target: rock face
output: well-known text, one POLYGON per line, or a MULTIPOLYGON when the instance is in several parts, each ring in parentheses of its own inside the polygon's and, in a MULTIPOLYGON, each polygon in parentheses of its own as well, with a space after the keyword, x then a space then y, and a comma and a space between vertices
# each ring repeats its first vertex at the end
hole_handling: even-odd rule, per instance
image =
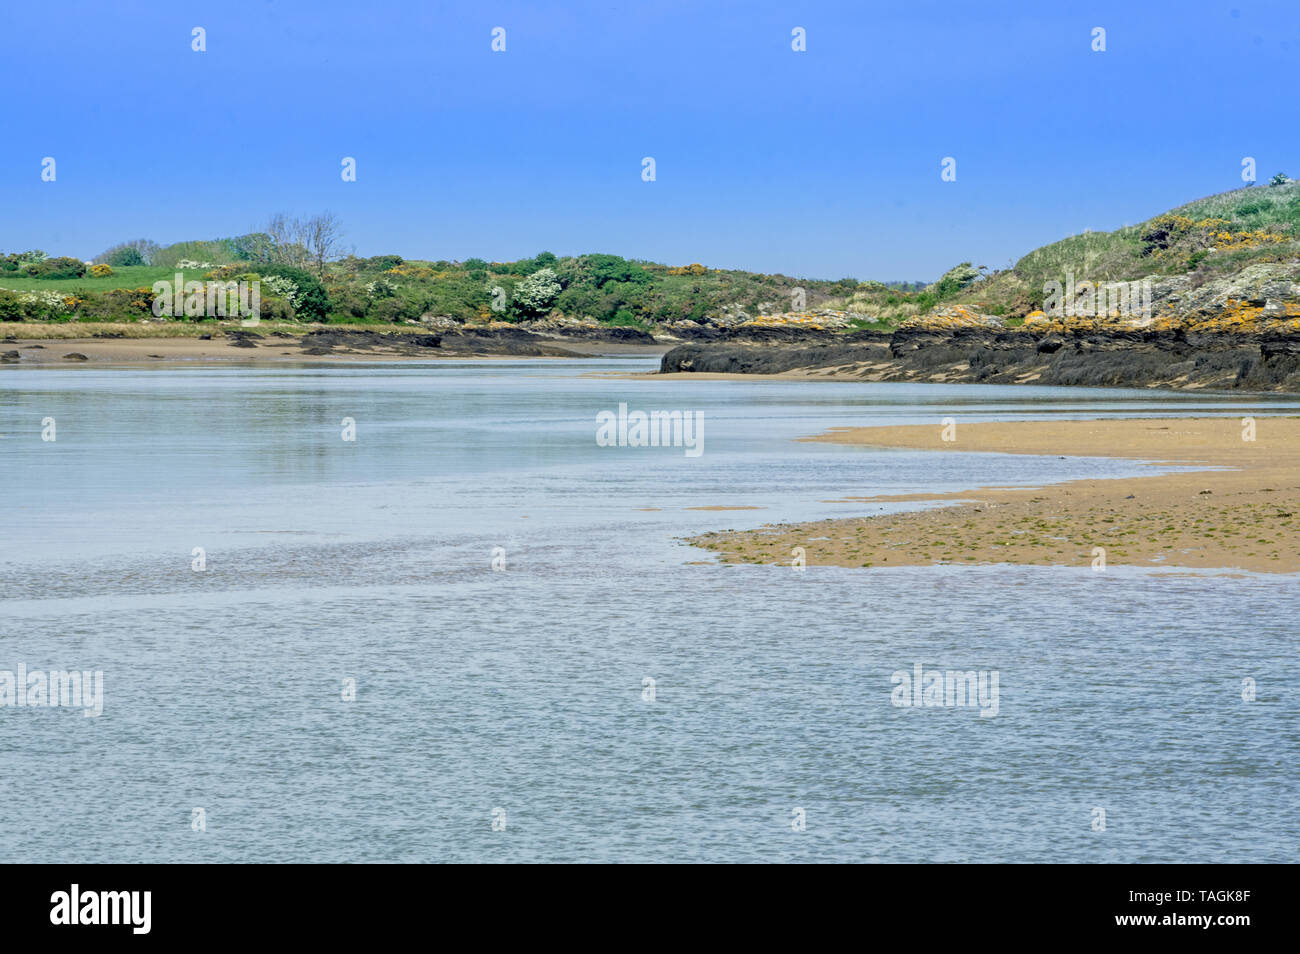
POLYGON ((582 355, 559 346, 550 339, 514 326, 471 328, 467 326, 458 331, 440 334, 379 332, 366 330, 320 330, 303 335, 300 344, 305 354, 324 355, 335 353, 366 353, 417 356, 436 349, 440 356, 454 354, 481 356, 530 356, 581 357, 582 355))
POLYGON ((660 373, 685 372, 777 373, 795 371, 877 381, 977 382, 981 383, 1227 389, 1300 392, 1300 334, 1134 330, 1097 332, 959 327, 951 329, 901 328, 892 334, 861 332, 803 345, 758 343, 738 340, 683 344, 662 356, 660 373))
POLYGON ((877 381, 971 382, 1300 392, 1300 262, 1254 263, 1232 274, 1213 278, 1201 275, 1154 276, 1129 285, 1128 301, 1142 307, 1110 309, 1111 295, 1091 309, 1057 308, 1052 315, 1032 312, 1021 327, 1007 327, 1002 320, 966 305, 948 305, 903 321, 893 333, 814 333, 811 329, 742 327, 698 332, 662 357, 661 372, 799 373, 877 381))
POLYGON ((927 315, 919 315, 905 320, 899 325, 900 329, 946 331, 962 328, 1002 328, 1001 320, 962 305, 935 308, 927 315))

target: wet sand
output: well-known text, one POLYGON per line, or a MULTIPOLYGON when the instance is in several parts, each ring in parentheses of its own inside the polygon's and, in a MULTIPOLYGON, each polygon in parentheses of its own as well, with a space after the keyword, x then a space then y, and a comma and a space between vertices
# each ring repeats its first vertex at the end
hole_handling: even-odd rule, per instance
POLYGON ((1112 565, 1229 569, 1282 573, 1300 572, 1300 418, 1257 417, 1253 441, 1244 440, 1242 418, 958 423, 955 441, 945 442, 939 425, 837 429, 809 440, 950 453, 973 452, 1127 458, 1150 462, 1223 469, 1106 480, 1083 480, 1032 488, 983 487, 957 493, 842 498, 857 502, 933 501, 942 505, 929 510, 706 534, 690 541, 719 553, 724 562, 791 564, 793 548, 803 547, 807 564, 864 567, 951 564, 1024 564, 1093 567, 1112 565))
MULTIPOLYGON (((328 354, 305 353, 297 336, 278 337, 269 335, 252 340, 252 347, 235 343, 237 339, 218 334, 207 340, 191 337, 125 338, 42 338, 0 342, 0 356, 11 355, 0 366, 4 368, 31 366, 72 367, 90 364, 134 367, 163 364, 290 363, 353 363, 491 359, 508 358, 519 360, 535 356, 479 355, 448 349, 429 348, 412 355, 409 350, 376 348, 364 349, 335 348, 328 354)), ((562 339, 546 340, 550 343, 583 356, 606 355, 659 355, 663 347, 562 339)))

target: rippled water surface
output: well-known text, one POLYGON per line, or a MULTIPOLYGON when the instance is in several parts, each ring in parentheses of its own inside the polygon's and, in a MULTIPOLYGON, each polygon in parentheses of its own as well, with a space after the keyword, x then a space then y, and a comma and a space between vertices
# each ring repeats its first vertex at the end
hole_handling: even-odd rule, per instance
POLYGON ((645 369, 654 361, 609 358, 582 362, 480 361, 401 366, 0 370, 0 670, 102 670, 103 715, 58 708, 0 708, 0 857, 7 861, 778 861, 1294 861, 1300 840, 1297 576, 1166 574, 1122 569, 967 567, 865 569, 718 566, 678 538, 699 531, 879 511, 835 498, 1139 473, 1138 462, 878 450, 794 442, 835 425, 1008 418, 1297 413, 1295 399, 1027 387, 619 379, 589 373, 645 369), (595 415, 618 406, 704 412, 704 450, 597 447, 595 415), (998 671, 998 715, 971 708, 902 708, 891 705, 891 673, 926 668, 998 671), (41 441, 42 419, 55 418, 57 441, 41 441), (1257 680, 1257 700, 1242 701, 1244 677, 1257 680), (343 417, 355 420, 356 441, 341 440, 343 417), (193 809, 204 808, 207 831, 192 831, 193 809), (344 679, 356 679, 356 701, 342 700, 344 679), (193 571, 194 548, 204 548, 207 569, 193 571))

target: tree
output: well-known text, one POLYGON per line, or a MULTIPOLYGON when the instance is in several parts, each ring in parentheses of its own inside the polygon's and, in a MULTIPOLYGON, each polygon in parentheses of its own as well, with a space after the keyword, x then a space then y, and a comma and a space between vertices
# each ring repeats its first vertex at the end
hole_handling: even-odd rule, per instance
POLYGON ((590 254, 582 257, 578 263, 579 269, 586 274, 597 287, 601 287, 610 282, 626 282, 642 284, 650 281, 650 275, 637 264, 617 256, 608 254, 590 254))
POLYGON ((85 275, 86 269, 85 263, 79 259, 64 256, 53 258, 47 258, 36 264, 35 269, 33 273, 35 277, 49 279, 81 278, 85 275))
POLYGON ((528 318, 543 314, 548 311, 563 289, 554 270, 546 266, 519 282, 514 291, 513 301, 517 311, 528 318))
POLYGON ((271 262, 297 268, 314 267, 318 277, 323 277, 326 263, 338 257, 343 233, 342 225, 333 213, 327 211, 306 219, 293 218, 282 212, 273 214, 263 231, 268 241, 267 253, 271 262))
POLYGON ((269 264, 257 267, 255 271, 264 278, 277 277, 288 279, 296 288, 293 305, 295 317, 308 320, 323 321, 329 313, 331 305, 327 292, 321 283, 310 273, 294 267, 280 264, 269 264))
POLYGON ((270 236, 263 232, 253 232, 228 240, 232 252, 239 261, 268 262, 272 261, 273 244, 270 236))
POLYGON ((120 243, 111 247, 100 254, 95 260, 115 267, 125 267, 151 264, 153 257, 160 248, 159 244, 147 239, 141 238, 120 243))
POLYGON ((316 267, 318 277, 323 277, 326 262, 336 258, 343 234, 341 224, 333 213, 326 211, 308 219, 302 224, 301 243, 308 251, 310 259, 316 267))
POLYGON ((307 249, 297 241, 298 223, 282 211, 272 215, 263 231, 268 236, 269 242, 268 254, 271 263, 298 268, 305 264, 308 257, 307 249))
POLYGON ((1270 186, 1284 185, 1291 181, 1292 181, 1285 173, 1279 172, 1272 177, 1270 181, 1270 186))

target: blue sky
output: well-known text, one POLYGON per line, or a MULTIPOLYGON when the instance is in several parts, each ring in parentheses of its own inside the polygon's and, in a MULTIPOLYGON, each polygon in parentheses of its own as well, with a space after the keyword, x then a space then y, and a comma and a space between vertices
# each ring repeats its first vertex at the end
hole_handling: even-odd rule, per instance
POLYGON ((1280 169, 1300 177, 1294 70, 1300 48, 1300 4, 1293 2, 770 3, 766 2, 530 3, 347 2, 65 3, 4 5, 0 20, 0 67, 8 94, 0 111, 0 251, 37 249, 89 258, 115 242, 145 236, 161 243, 251 232, 273 212, 335 211, 360 256, 395 252, 409 258, 510 260, 548 250, 561 254, 601 251, 676 264, 694 263, 823 278, 931 279, 960 260, 1001 268, 1038 245, 1085 229, 1112 229, 1204 195, 1239 187, 1242 156, 1255 157, 1261 182, 1280 169), (940 163, 948 155, 958 160, 956 182, 941 182, 940 163), (357 159, 357 182, 341 181, 342 157, 357 159), (57 181, 41 182, 41 159, 56 158, 57 181), (206 29, 207 52, 190 50, 194 26, 206 29), (506 28, 506 52, 491 51, 491 30, 506 28), (807 52, 791 51, 794 27, 806 29, 807 52), (656 182, 640 178, 645 155, 656 159, 656 182), (1106 52, 1093 52, 1091 31, 1106 28, 1106 52))

